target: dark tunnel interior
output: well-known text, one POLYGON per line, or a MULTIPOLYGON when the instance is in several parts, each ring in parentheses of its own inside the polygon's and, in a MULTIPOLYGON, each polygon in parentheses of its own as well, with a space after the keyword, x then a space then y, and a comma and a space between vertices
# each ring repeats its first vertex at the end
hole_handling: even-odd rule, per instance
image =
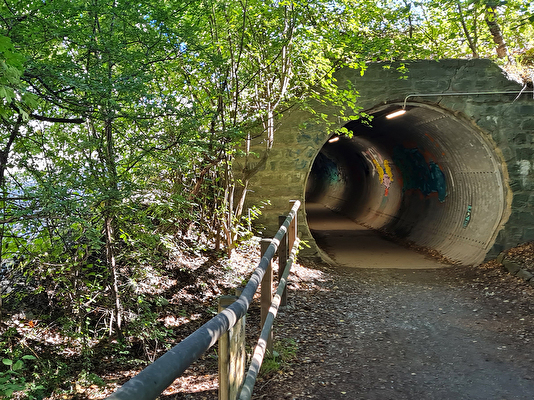
POLYGON ((388 119, 391 113, 400 109, 402 105, 383 106, 367 112, 373 117, 370 122, 352 121, 345 126, 350 134, 333 135, 317 154, 307 180, 306 203, 319 203, 367 227, 383 230, 394 236, 440 252, 444 256, 465 264, 475 264, 481 262, 493 244, 498 231, 507 217, 507 193, 504 164, 484 132, 466 119, 435 106, 420 104, 407 104, 404 114, 388 119))

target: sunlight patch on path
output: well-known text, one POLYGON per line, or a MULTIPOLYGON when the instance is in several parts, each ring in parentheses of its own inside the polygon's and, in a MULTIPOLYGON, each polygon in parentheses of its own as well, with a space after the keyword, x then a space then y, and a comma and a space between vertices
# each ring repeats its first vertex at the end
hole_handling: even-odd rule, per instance
POLYGON ((308 224, 314 237, 321 248, 337 263, 346 267, 363 268, 427 269, 448 267, 448 265, 437 261, 427 256, 401 246, 385 239, 376 232, 366 228, 343 216, 330 210, 321 204, 307 203, 306 209, 308 224))

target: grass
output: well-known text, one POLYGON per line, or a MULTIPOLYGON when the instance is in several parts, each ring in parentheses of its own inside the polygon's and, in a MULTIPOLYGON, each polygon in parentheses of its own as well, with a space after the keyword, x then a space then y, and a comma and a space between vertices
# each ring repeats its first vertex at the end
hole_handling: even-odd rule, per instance
POLYGON ((288 368, 292 361, 296 360, 298 345, 293 339, 282 339, 273 343, 273 351, 267 355, 263 362, 260 372, 260 377, 267 377, 279 371, 283 371, 288 368))

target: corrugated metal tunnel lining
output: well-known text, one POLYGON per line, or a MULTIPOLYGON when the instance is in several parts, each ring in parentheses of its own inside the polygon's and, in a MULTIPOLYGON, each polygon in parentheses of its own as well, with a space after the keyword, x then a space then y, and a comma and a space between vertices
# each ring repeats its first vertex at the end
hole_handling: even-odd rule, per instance
POLYGON ((316 157, 307 182, 306 201, 321 203, 358 222, 376 229, 383 229, 396 236, 435 250, 448 257, 466 264, 480 263, 494 242, 498 231, 507 217, 507 207, 504 164, 484 135, 475 125, 437 107, 419 104, 408 104, 405 115, 390 119, 385 117, 400 106, 390 105, 368 112, 374 117, 370 126, 353 121, 346 126, 353 134, 352 138, 342 136, 335 142, 327 142, 316 157))

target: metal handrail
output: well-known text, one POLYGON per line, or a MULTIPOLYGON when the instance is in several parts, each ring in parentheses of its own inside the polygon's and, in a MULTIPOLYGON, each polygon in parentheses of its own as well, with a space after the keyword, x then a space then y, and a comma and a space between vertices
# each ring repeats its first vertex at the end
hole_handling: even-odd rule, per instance
POLYGON ((460 96, 483 95, 489 95, 512 94, 517 95, 516 100, 523 93, 527 94, 532 92, 534 98, 534 90, 524 90, 527 88, 525 87, 519 91, 515 90, 503 91, 491 91, 469 92, 452 92, 430 93, 415 93, 407 95, 404 99, 403 106, 402 108, 405 109, 407 105, 407 100, 411 97, 431 97, 454 96, 460 96))
POLYGON ((287 233, 291 222, 295 217, 301 202, 296 200, 291 210, 261 259, 259 264, 238 300, 207 322, 194 332, 132 378, 105 400, 154 400, 169 386, 195 361, 206 351, 217 342, 220 337, 235 325, 237 321, 245 315, 269 264, 275 253, 281 240, 287 233))

